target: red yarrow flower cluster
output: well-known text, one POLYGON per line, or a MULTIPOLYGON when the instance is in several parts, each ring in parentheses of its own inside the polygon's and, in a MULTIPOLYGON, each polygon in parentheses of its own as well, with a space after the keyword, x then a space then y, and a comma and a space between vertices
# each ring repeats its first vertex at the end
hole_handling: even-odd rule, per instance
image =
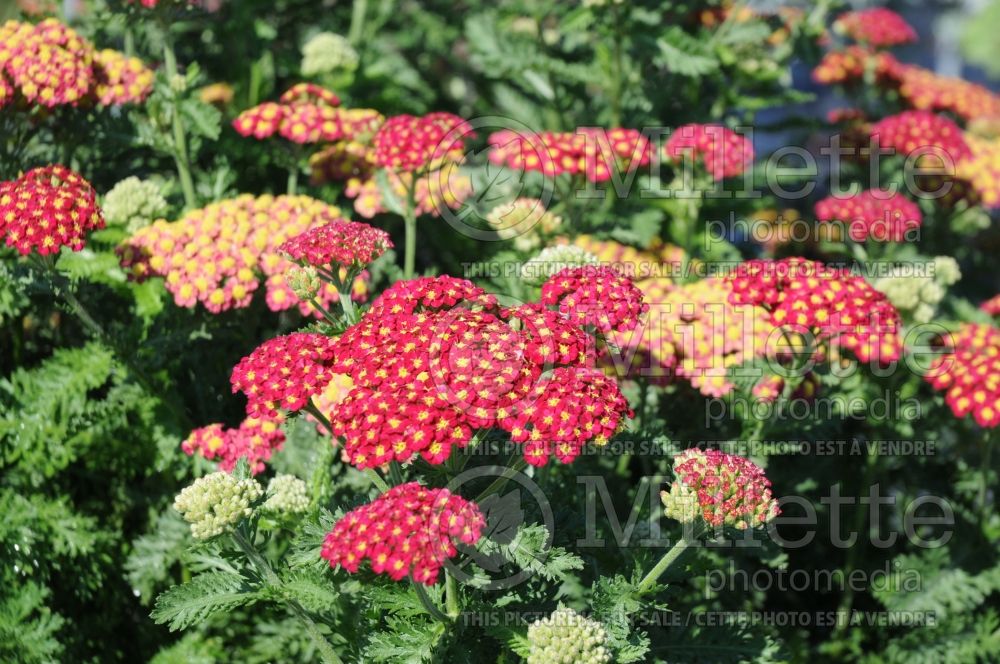
POLYGON ((690 155, 700 160, 709 174, 717 181, 742 174, 753 161, 754 153, 752 144, 748 139, 721 125, 701 124, 687 124, 674 130, 664 145, 664 154, 666 159, 672 162, 678 162, 686 155, 690 155))
POLYGON ((142 102, 152 90, 153 73, 138 60, 112 50, 98 51, 74 30, 50 17, 36 24, 8 21, 0 26, 0 107, 12 102, 19 95, 26 105, 48 108, 98 104, 106 106, 142 102))
POLYGON ((639 130, 620 128, 606 129, 587 127, 582 127, 573 132, 541 132, 537 134, 526 134, 510 130, 502 130, 491 135, 488 140, 491 147, 489 161, 517 170, 542 172, 547 178, 562 175, 582 175, 591 182, 603 182, 608 180, 619 166, 626 169, 649 164, 653 153, 651 142, 639 130))
MULTIPOLYGON (((420 216, 425 215, 440 216, 445 209, 459 209, 473 193, 472 179, 463 173, 456 163, 447 163, 437 170, 422 175, 409 172, 386 171, 386 183, 398 200, 405 200, 412 185, 414 189, 415 215, 420 216)), ((385 190, 377 177, 371 176, 366 179, 351 178, 347 183, 343 194, 354 199, 354 211, 362 217, 369 219, 390 211, 384 199, 385 190)))
POLYGON ((322 334, 314 333, 295 333, 268 340, 256 348, 250 355, 243 358, 232 371, 231 380, 233 393, 242 392, 248 398, 247 415, 273 419, 277 411, 297 411, 305 407, 313 396, 321 393, 332 378, 331 366, 333 362, 335 340, 322 334))
POLYGON ((541 302, 547 305, 557 305, 560 312, 581 326, 592 326, 603 332, 633 328, 647 308, 643 300, 643 294, 629 278, 622 276, 609 265, 568 267, 549 278, 543 285, 541 291, 541 302))
POLYGON ((470 124, 459 116, 444 112, 435 112, 423 116, 401 115, 391 117, 381 126, 372 139, 375 165, 394 171, 417 172, 436 169, 446 162, 460 160, 464 151, 465 141, 475 135, 470 124))
POLYGON ((317 85, 302 83, 289 88, 276 102, 266 102, 244 111, 233 120, 232 125, 240 135, 261 140, 278 135, 291 142, 301 144, 332 143, 371 133, 381 124, 383 118, 378 112, 370 109, 344 109, 339 107, 340 101, 335 94, 317 85))
POLYGON ((371 502, 349 512, 336 523, 324 542, 321 554, 333 567, 339 566, 351 574, 357 572, 366 560, 375 574, 383 574, 396 581, 409 577, 416 582, 431 586, 438 580, 441 567, 458 553, 455 542, 471 546, 478 542, 486 525, 485 518, 477 505, 444 489, 425 488, 415 481, 394 487, 371 502))
POLYGON ((407 462, 418 454, 430 463, 443 463, 456 447, 465 447, 475 430, 497 428, 508 431, 518 442, 535 443, 524 452, 532 463, 542 464, 554 453, 563 462, 571 461, 588 441, 601 444, 622 427, 630 412, 615 382, 587 366, 591 341, 577 320, 534 303, 511 308, 500 307, 494 298, 464 279, 437 277, 398 282, 377 299, 359 323, 346 330, 335 343, 333 371, 349 375, 354 388, 329 414, 334 434, 344 439, 345 459, 359 468, 378 467, 390 461, 407 462))
POLYGON ((318 226, 288 240, 280 246, 280 250, 296 261, 316 266, 338 265, 347 268, 356 268, 369 264, 393 246, 388 234, 367 224, 338 219, 322 226, 318 226))
POLYGON ((879 147, 893 149, 902 156, 919 155, 927 156, 934 155, 938 163, 943 159, 950 159, 952 164, 971 156, 971 151, 963 136, 961 129, 952 120, 928 111, 905 111, 898 114, 887 117, 873 124, 870 131, 871 138, 879 147))
POLYGON ((934 361, 925 378, 935 389, 945 392, 945 401, 956 417, 961 418, 971 414, 979 425, 985 428, 993 428, 1000 425, 1000 329, 992 325, 967 323, 961 326, 957 333, 945 335, 946 352, 934 361))
POLYGON ((43 255, 58 253, 64 245, 77 252, 83 248, 85 235, 92 230, 104 228, 105 222, 96 201, 96 191, 83 177, 60 164, 30 170, 15 180, 0 183, 0 236, 5 236, 7 246, 15 247, 20 254, 27 255, 34 252, 43 255))
POLYGON ((863 363, 871 360, 884 363, 898 360, 902 352, 900 337, 901 322, 897 311, 883 294, 875 289, 862 278, 851 274, 848 269, 834 269, 799 257, 780 260, 754 260, 743 262, 729 278, 733 289, 729 300, 734 304, 750 304, 764 307, 769 312, 772 325, 790 330, 795 334, 810 335, 818 345, 835 345, 851 350, 863 363))
POLYGON ((280 427, 280 419, 248 417, 236 429, 227 429, 221 424, 213 424, 193 430, 182 443, 181 448, 187 455, 199 454, 208 460, 217 462, 220 469, 229 472, 233 470, 240 458, 246 458, 252 473, 256 474, 265 470, 265 462, 269 460, 274 452, 280 449, 286 438, 280 427))
MULTIPOLYGON (((213 313, 249 306, 263 276, 268 309, 282 311, 297 306, 303 315, 322 315, 310 303, 301 301, 288 284, 286 274, 295 266, 278 249, 285 241, 308 230, 342 218, 340 209, 306 196, 261 196, 243 195, 192 211, 176 222, 157 221, 134 234, 119 250, 121 261, 135 279, 162 276, 177 305, 190 308, 200 303, 213 313)), ((316 299, 326 309, 340 297, 334 286, 324 283, 316 299)), ((364 299, 366 292, 363 279, 354 282, 354 299, 364 299)))
POLYGON ((688 523, 700 517, 707 524, 714 527, 727 526, 743 530, 764 525, 780 513, 777 502, 772 495, 770 482, 761 468, 747 459, 715 450, 688 449, 676 456, 674 460, 675 480, 670 490, 661 493, 668 515, 688 523))
POLYGON ((893 81, 897 73, 902 66, 896 58, 889 53, 881 51, 873 51, 865 47, 853 45, 840 50, 828 51, 822 58, 812 73, 812 79, 818 83, 828 85, 852 83, 863 79, 867 73, 871 73, 877 82, 893 81))
POLYGON ((980 305, 981 310, 992 316, 1000 316, 1000 293, 987 300, 980 305))
POLYGON ((897 13, 886 8, 877 7, 862 10, 850 11, 841 14, 834 23, 834 29, 855 41, 875 47, 889 47, 917 41, 917 35, 915 31, 905 19, 897 13))
POLYGON ((899 242, 911 238, 911 232, 921 227, 923 218, 918 205, 899 193, 888 193, 871 190, 865 190, 848 197, 829 196, 816 203, 815 212, 820 222, 838 222, 846 226, 850 238, 858 243, 870 239, 881 242, 899 242))
POLYGON ((958 78, 942 76, 932 71, 919 66, 906 64, 895 67, 892 78, 900 96, 913 108, 920 110, 949 112, 966 121, 1000 116, 1000 96, 983 86, 958 78))

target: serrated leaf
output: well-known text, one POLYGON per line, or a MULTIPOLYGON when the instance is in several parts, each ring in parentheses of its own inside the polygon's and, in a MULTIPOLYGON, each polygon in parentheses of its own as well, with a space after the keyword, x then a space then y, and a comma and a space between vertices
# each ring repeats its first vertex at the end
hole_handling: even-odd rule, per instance
POLYGON ((173 587, 159 596, 151 616, 157 624, 168 624, 171 631, 181 630, 203 621, 220 611, 227 611, 253 603, 260 598, 259 593, 253 591, 242 576, 228 572, 215 571, 202 574, 181 585, 173 587))

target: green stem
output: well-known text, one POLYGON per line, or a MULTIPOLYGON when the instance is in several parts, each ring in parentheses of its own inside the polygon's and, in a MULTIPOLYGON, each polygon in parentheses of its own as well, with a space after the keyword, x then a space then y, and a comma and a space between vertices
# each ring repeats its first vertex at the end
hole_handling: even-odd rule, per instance
POLYGON ((457 619, 461 612, 456 578, 445 570, 445 588, 446 610, 447 614, 452 620, 457 619))
POLYGON ((380 492, 384 493, 390 491, 390 486, 380 474, 373 468, 367 468, 364 472, 380 492))
POLYGON ((415 274, 415 257, 417 237, 417 221, 415 209, 415 194, 416 184, 415 178, 408 188, 406 206, 404 210, 405 239, 404 258, 404 279, 412 279, 415 274))
MULTIPOLYGON (((685 533, 677 543, 667 551, 659 561, 639 583, 637 589, 640 594, 649 592, 658 580, 678 559, 684 553, 693 546, 697 545, 699 536, 703 530, 703 526, 695 525, 692 533, 685 533)), ((687 524, 683 527, 687 529, 687 524)))
POLYGON ((390 462, 389 469, 390 480, 394 486, 398 486, 403 483, 403 478, 401 468, 397 462, 390 462))
POLYGON ((978 500, 980 510, 984 524, 990 511, 990 506, 987 502, 987 498, 991 460, 992 446, 990 438, 990 430, 986 429, 983 436, 980 439, 981 460, 979 493, 978 500))
POLYGON ((309 298, 309 303, 320 312, 327 321, 332 324, 337 324, 337 318, 332 315, 325 307, 323 307, 315 297, 311 297, 313 298, 309 298))
MULTIPOLYGON (((192 209, 198 206, 194 188, 184 126, 180 114, 180 108, 175 91, 172 112, 172 123, 175 161, 182 190, 184 196, 186 209, 192 209)), ((176 57, 171 38, 169 34, 169 28, 164 27, 163 31, 164 45, 164 65, 169 84, 172 85, 175 78, 178 74, 176 57)))
POLYGON ((440 622, 447 624, 451 624, 451 619, 436 606, 421 584, 415 581, 411 578, 411 583, 421 603, 425 609, 432 617, 440 622))
MULTIPOLYGON (((878 455, 872 453, 868 446, 864 446, 867 457, 861 485, 862 492, 871 486, 876 474, 878 455)), ((857 565, 857 556, 861 547, 860 543, 856 543, 848 549, 847 556, 844 564, 845 578, 850 578, 857 565)), ((848 583, 838 607, 838 616, 846 615, 853 605, 854 589, 848 583)), ((860 533, 864 530, 864 525, 868 515, 867 511, 859 507, 855 513, 855 520, 853 526, 853 532, 860 533)), ((848 621, 838 620, 836 632, 841 634, 846 629, 848 621)))
POLYGON ((348 34, 348 39, 351 45, 356 48, 360 45, 360 42, 363 35, 367 6, 367 0, 354 0, 352 11, 350 26, 348 34))
MULTIPOLYGON (((322 661, 328 664, 340 664, 343 662, 319 629, 317 625, 298 601, 293 598, 286 597, 282 594, 287 605, 296 616, 300 620, 316 646, 322 661)), ((238 529, 231 532, 233 540, 259 574, 275 589, 282 589, 283 584, 281 579, 268 562, 244 535, 238 529)))
POLYGON ((501 490, 510 480, 515 475, 527 467, 527 463, 523 458, 518 459, 508 468, 489 486, 476 498, 475 502, 480 502, 489 496, 501 490))
POLYGON ((293 196, 297 194, 298 179, 299 175, 297 164, 289 168, 286 191, 287 195, 293 196))
POLYGON ((339 300, 344 316, 345 320, 348 325, 352 325, 357 322, 357 312, 353 300, 349 283, 345 290, 339 292, 339 300))

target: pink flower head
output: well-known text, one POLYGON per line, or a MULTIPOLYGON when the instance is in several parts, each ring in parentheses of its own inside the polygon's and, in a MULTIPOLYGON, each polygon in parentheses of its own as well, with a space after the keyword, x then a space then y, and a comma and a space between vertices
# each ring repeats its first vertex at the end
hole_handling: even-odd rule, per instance
POLYGON ((32 169, 15 180, 0 183, 0 236, 6 236, 6 244, 16 248, 23 256, 35 252, 43 255, 57 253, 64 245, 77 252, 83 248, 86 233, 104 227, 105 222, 96 201, 96 191, 83 177, 60 164, 32 169))
POLYGON ((666 159, 673 162, 679 161, 687 154, 700 158, 706 170, 716 181, 742 174, 753 161, 754 153, 752 144, 748 139, 721 125, 699 124, 689 124, 676 128, 664 144, 664 154, 666 159))
POLYGON ((193 430, 181 445, 183 451, 190 456, 197 452, 207 460, 218 462, 220 469, 230 473, 240 458, 246 458, 252 473, 256 474, 264 470, 265 466, 264 462, 270 459, 274 451, 280 449, 286 438, 280 427, 280 419, 248 417, 236 429, 227 429, 221 424, 213 424, 193 430))
POLYGON ((905 111, 896 115, 889 116, 871 126, 871 138, 880 148, 893 149, 902 156, 931 154, 949 159, 954 163, 971 156, 971 151, 963 136, 961 129, 952 120, 928 111, 905 111))
POLYGON ((389 118, 379 129, 373 139, 374 156, 376 165, 393 171, 415 172, 435 169, 445 162, 460 160, 464 149, 465 140, 475 135, 471 127, 464 119, 450 113, 436 112, 422 116, 400 115, 389 118))
POLYGON ((543 284, 541 291, 542 304, 558 306, 559 311, 579 325, 593 326, 602 331, 632 329, 648 307, 643 303, 643 294, 629 278, 622 276, 609 266, 578 266, 564 269, 551 277, 543 284))
POLYGON ((840 50, 826 52, 812 73, 813 81, 826 85, 852 83, 862 80, 867 73, 873 74, 876 80, 881 83, 892 82, 904 66, 888 52, 872 50, 863 46, 852 45, 840 50))
POLYGON ((318 226, 288 240, 279 248, 294 260, 316 266, 325 266, 333 264, 349 268, 367 265, 380 256, 393 245, 387 233, 366 224, 341 219, 337 219, 322 226, 318 226))
POLYGON ((30 103, 47 108, 66 105, 76 106, 84 100, 94 83, 93 61, 94 51, 93 46, 72 29, 53 18, 48 18, 35 25, 10 20, 0 26, 0 78, 7 76, 15 89, 30 103))
POLYGON ((350 511, 336 523, 324 542, 321 555, 333 567, 338 565, 350 573, 356 573, 364 561, 368 561, 373 572, 400 581, 408 576, 417 582, 432 586, 437 581, 441 567, 458 553, 455 542, 471 546, 478 542, 486 525, 484 516, 476 504, 444 489, 431 489, 412 482, 394 487, 371 502, 350 511))
POLYGON ((537 134, 526 134, 510 130, 497 131, 488 138, 491 149, 489 158, 493 163, 505 165, 511 169, 540 172, 549 177, 564 175, 581 175, 591 182, 601 182, 609 180, 619 165, 627 168, 632 165, 643 166, 650 163, 652 155, 652 144, 639 130, 620 128, 606 129, 590 127, 581 127, 572 132, 541 132, 537 134))
POLYGON ((322 392, 332 377, 330 366, 332 362, 334 339, 318 333, 294 333, 289 335, 273 338, 260 345, 248 356, 243 358, 232 371, 231 381, 233 393, 243 392, 248 399, 247 414, 254 416, 271 416, 277 410, 296 411, 304 407, 311 397, 322 392))
POLYGON ((900 193, 886 194, 871 190, 866 190, 846 198, 831 196, 816 203, 815 210, 818 219, 823 222, 839 222, 847 226, 849 237, 858 243, 870 238, 880 242, 898 242, 906 240, 910 232, 920 227, 923 219, 919 207, 900 193))
POLYGON ((732 286, 730 302, 734 304, 750 304, 764 307, 770 314, 771 323, 776 327, 785 328, 796 334, 811 334, 819 344, 835 343, 850 350, 863 362, 873 360, 882 363, 898 360, 902 352, 899 314, 886 297, 860 277, 851 274, 849 270, 832 268, 801 258, 745 261, 729 278, 732 286))
POLYGON ((982 303, 979 308, 983 311, 992 316, 1000 316, 1000 293, 987 300, 982 303))
POLYGON ((935 360, 925 378, 935 389, 945 392, 945 401, 956 417, 961 418, 971 414, 981 427, 994 428, 1000 425, 1000 329, 988 324, 964 323, 957 333, 945 335, 945 353, 935 360))
POLYGON ((960 78, 943 76, 920 66, 907 64, 898 66, 894 72, 893 78, 900 97, 909 105, 918 110, 941 111, 950 113, 967 121, 971 121, 978 118, 1000 117, 1000 96, 985 87, 960 78))
POLYGON ((100 106, 117 106, 125 104, 140 103, 153 91, 154 72, 145 66, 141 60, 111 49, 105 49, 94 53, 94 67, 96 83, 94 93, 100 106))
POLYGON ((675 480, 669 490, 661 493, 668 515, 684 522, 689 522, 700 516, 710 527, 728 526, 743 530, 763 525, 778 515, 780 511, 771 491, 771 484, 760 467, 747 459, 715 450, 687 449, 674 458, 675 480))
POLYGON ((405 313, 410 314, 420 311, 440 309, 449 309, 459 303, 490 308, 496 306, 496 299, 468 280, 443 275, 436 277, 423 277, 397 282, 384 292, 372 305, 371 312, 385 312, 393 314, 405 313))
POLYGON ((914 29, 897 13, 889 9, 881 7, 875 7, 866 9, 846 12, 840 15, 834 23, 834 29, 857 42, 876 47, 889 47, 917 41, 917 35, 914 29))

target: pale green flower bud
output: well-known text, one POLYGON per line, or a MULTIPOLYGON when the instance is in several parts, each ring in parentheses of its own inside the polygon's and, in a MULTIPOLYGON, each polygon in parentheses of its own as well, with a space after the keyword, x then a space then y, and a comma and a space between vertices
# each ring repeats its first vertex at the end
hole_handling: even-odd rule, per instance
POLYGON ((604 664, 611 661, 611 653, 607 646, 607 633, 601 623, 583 616, 568 608, 560 608, 547 617, 531 624, 528 630, 528 638, 530 649, 527 659, 528 664, 604 664))
POLYGON ((961 279, 961 272, 958 264, 956 260, 949 256, 937 256, 934 260, 935 277, 938 282, 945 286, 950 286, 961 279))
POLYGON ((278 474, 270 482, 267 489, 267 498, 263 505, 264 509, 277 514, 300 514, 307 511, 310 503, 306 483, 302 480, 292 475, 278 474))
POLYGON ((102 208, 107 223, 124 227, 128 231, 132 233, 165 216, 168 211, 168 203, 161 194, 158 185, 150 181, 143 181, 133 175, 117 183, 104 197, 102 208))
POLYGON ((311 267, 303 267, 295 266, 289 270, 286 276, 288 285, 298 299, 303 301, 307 301, 316 296, 322 286, 321 280, 316 270, 311 267))
POLYGON ((192 535, 197 539, 209 539, 221 534, 252 513, 251 505, 262 495, 262 488, 255 479, 238 480, 230 474, 223 472, 216 472, 198 479, 191 485, 182 490, 174 502, 174 507, 191 525, 192 535))
POLYGON ((568 267, 598 264, 598 260, 595 255, 575 245, 557 245, 547 247, 521 266, 521 276, 524 281, 538 285, 554 274, 568 267))
POLYGON ((333 72, 338 70, 353 71, 358 67, 358 54, 346 38, 340 35, 328 32, 320 32, 307 41, 302 49, 301 72, 303 76, 309 77, 333 72))

